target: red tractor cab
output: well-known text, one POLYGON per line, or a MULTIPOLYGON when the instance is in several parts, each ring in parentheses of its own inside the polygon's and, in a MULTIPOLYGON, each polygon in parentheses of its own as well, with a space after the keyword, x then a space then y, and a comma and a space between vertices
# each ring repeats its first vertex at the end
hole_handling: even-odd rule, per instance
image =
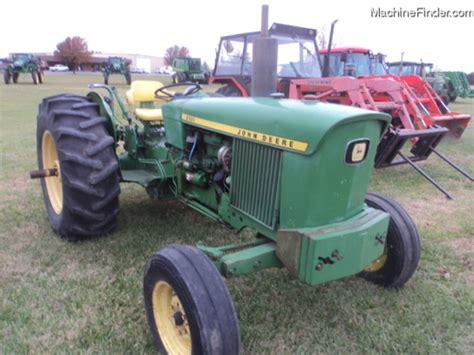
MULTIPOLYGON (((321 66, 316 41, 316 30, 312 29, 275 23, 269 28, 269 36, 278 40, 278 62, 277 69, 278 91, 288 96, 290 80, 297 78, 310 78, 321 77, 321 66)), ((253 42, 260 36, 260 32, 250 32, 221 37, 218 49, 213 73, 208 82, 224 84, 217 92, 225 96, 250 96, 252 69, 253 42)))

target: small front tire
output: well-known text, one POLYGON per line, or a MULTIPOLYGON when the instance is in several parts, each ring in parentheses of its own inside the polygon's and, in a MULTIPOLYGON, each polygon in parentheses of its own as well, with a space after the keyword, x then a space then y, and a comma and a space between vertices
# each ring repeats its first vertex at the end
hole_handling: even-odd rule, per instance
POLYGON ((385 212, 390 215, 390 220, 386 240, 385 252, 382 256, 372 263, 363 271, 358 275, 369 281, 382 286, 394 288, 401 288, 411 277, 417 268, 420 257, 420 252, 421 248, 419 235, 416 227, 413 221, 404 208, 395 201, 383 195, 375 193, 368 193, 366 197, 366 202, 368 206, 385 212))
POLYGON ((240 339, 238 321, 231 297, 222 277, 208 257, 199 250, 193 247, 184 245, 170 245, 160 250, 150 258, 145 269, 144 284, 144 296, 147 318, 157 351, 161 353, 176 354, 239 354, 240 348, 240 339))

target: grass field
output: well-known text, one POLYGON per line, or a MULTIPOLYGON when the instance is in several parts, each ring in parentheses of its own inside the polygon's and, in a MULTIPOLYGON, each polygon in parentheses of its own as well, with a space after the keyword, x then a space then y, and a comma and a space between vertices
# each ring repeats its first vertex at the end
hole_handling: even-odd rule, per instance
MULTIPOLYGON (((46 74, 46 84, 33 86, 29 77, 22 76, 18 85, 0 85, 0 151, 1 155, 0 204, 0 353, 152 353, 153 349, 145 318, 142 295, 142 274, 146 260, 155 250, 169 243, 195 243, 200 240, 212 245, 235 238, 232 234, 178 203, 153 201, 137 186, 121 185, 119 231, 102 239, 72 244, 62 240, 49 228, 39 182, 28 178, 28 172, 37 167, 35 134, 37 107, 43 97, 63 92, 87 93, 87 82, 102 82, 99 75, 46 74)), ((290 278, 286 270, 269 270, 227 281, 239 315, 244 353, 436 353, 474 353, 474 186, 434 156, 421 165, 456 196, 456 201, 449 201, 408 166, 375 171, 371 190, 385 193, 401 202, 413 216, 421 233, 422 253, 419 269, 404 289, 397 291, 382 289, 355 277, 310 287, 290 278)), ((444 142, 439 149, 474 174, 474 123, 460 140, 444 142)), ((457 111, 474 115, 474 100, 459 100, 450 107, 457 111)), ((126 90, 124 77, 113 75, 110 84, 116 83, 122 93, 126 90)))

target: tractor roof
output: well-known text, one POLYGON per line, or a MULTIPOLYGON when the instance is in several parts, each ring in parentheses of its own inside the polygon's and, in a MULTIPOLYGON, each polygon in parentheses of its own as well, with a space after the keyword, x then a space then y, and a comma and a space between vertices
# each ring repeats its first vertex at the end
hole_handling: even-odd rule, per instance
MULTIPOLYGON (((331 49, 331 53, 369 53, 372 51, 370 50, 365 48, 359 47, 340 47, 338 48, 333 48, 331 49)), ((320 52, 322 54, 326 54, 328 51, 328 49, 321 49, 320 52)))
MULTIPOLYGON (((315 39, 317 33, 316 29, 307 28, 303 27, 288 25, 277 23, 273 23, 269 29, 269 34, 275 36, 282 35, 287 36, 291 36, 292 38, 315 39)), ((250 36, 260 36, 259 30, 254 32, 249 32, 223 36, 222 35, 221 39, 227 39, 239 37, 250 36)))

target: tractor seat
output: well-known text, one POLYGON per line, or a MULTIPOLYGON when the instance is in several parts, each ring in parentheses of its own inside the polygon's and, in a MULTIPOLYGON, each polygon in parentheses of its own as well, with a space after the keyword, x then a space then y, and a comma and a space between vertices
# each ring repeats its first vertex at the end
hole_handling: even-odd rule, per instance
MULTIPOLYGON (((144 121, 162 121, 163 119, 161 109, 154 107, 154 103, 157 102, 163 103, 163 100, 155 98, 155 91, 163 86, 162 82, 154 81, 133 81, 130 89, 126 93, 126 98, 129 106, 132 105, 139 105, 139 107, 135 109, 135 113, 136 117, 144 121)), ((167 91, 170 95, 174 95, 175 92, 167 91)))
POLYGON ((163 119, 162 114, 162 110, 159 108, 136 108, 135 110, 135 114, 138 119, 145 121, 162 121, 163 119))

